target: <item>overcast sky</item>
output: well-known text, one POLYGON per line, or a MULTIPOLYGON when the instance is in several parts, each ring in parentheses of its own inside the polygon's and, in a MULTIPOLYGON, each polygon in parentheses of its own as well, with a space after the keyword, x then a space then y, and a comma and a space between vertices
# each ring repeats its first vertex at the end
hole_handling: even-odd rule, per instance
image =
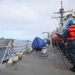
MULTIPOLYGON (((59 26, 59 24, 58 26, 59 21, 55 19, 51 19, 51 17, 58 16, 60 16, 52 13, 59 11, 59 9, 61 5, 60 2, 61 4, 61 0, 0 0, 0 37, 8 38, 21 39, 25 40, 27 39, 31 40, 35 38, 36 36, 41 37, 42 37, 42 32, 53 32, 51 31, 55 30, 55 28, 59 26)), ((75 0, 62 0, 64 4, 63 5, 66 11, 67 10, 74 9, 75 12, 75 0)))

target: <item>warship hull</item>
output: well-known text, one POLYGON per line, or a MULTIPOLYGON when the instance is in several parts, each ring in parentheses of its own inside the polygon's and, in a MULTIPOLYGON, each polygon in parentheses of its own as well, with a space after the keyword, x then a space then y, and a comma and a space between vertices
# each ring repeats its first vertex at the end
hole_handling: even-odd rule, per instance
POLYGON ((0 48, 5 48, 9 45, 8 44, 10 41, 11 40, 11 42, 10 46, 12 47, 12 45, 14 41, 13 39, 6 39, 2 38, 0 40, 0 48))

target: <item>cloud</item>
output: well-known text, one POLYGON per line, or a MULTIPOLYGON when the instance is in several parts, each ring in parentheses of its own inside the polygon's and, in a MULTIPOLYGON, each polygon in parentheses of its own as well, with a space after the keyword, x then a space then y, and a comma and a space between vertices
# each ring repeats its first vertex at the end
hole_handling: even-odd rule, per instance
POLYGON ((3 18, 7 18, 16 20, 20 21, 21 20, 31 21, 35 21, 36 19, 36 14, 33 9, 33 8, 27 6, 27 3, 21 4, 23 3, 18 3, 7 1, 9 2, 4 2, 0 4, 0 11, 1 9, 0 15, 1 13, 0 17, 3 18))
MULTIPOLYGON (((51 31, 55 30, 55 28, 59 26, 59 24, 58 26, 59 21, 54 19, 51 19, 51 17, 58 16, 60 15, 54 14, 52 13, 55 12, 59 11, 60 6, 61 6, 60 2, 62 1, 60 0, 0 0, 0 30, 1 34, 0 34, 3 38, 3 36, 5 37, 9 37, 22 39, 26 38, 25 39, 29 38, 28 39, 30 38, 31 39, 35 37, 35 36, 39 36, 42 37, 41 33, 44 32, 53 32, 51 31)), ((67 10, 70 9, 74 9, 75 11, 74 5, 75 7, 75 1, 73 0, 74 1, 70 0, 63 0, 65 9, 67 10)))

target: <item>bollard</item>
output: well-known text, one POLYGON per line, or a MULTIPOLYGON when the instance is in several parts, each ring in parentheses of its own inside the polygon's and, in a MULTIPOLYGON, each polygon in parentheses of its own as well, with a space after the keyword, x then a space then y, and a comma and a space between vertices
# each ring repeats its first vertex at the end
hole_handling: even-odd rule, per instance
POLYGON ((42 49, 42 53, 45 54, 47 53, 47 48, 45 47, 43 48, 42 49))
POLYGON ((43 46, 41 56, 44 57, 48 57, 49 53, 48 54, 47 49, 48 48, 44 47, 43 46))
POLYGON ((12 65, 13 61, 11 56, 7 63, 7 65, 12 65))
POLYGON ((32 52, 32 48, 31 47, 27 47, 29 48, 26 50, 26 53, 30 54, 32 52))
POLYGON ((17 52, 16 55, 20 58, 18 59, 22 59, 23 55, 23 52, 21 51, 17 52))
POLYGON ((13 62, 15 62, 19 60, 19 57, 17 56, 13 56, 12 58, 13 62))

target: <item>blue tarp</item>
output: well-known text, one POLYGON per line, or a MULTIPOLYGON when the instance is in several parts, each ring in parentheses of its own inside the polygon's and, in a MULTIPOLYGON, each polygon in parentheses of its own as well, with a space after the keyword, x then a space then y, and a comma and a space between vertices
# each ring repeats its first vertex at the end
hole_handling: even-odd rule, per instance
POLYGON ((32 43, 32 48, 38 50, 39 49, 43 49, 41 48, 46 46, 46 42, 42 39, 38 37, 35 37, 35 38, 32 43))

